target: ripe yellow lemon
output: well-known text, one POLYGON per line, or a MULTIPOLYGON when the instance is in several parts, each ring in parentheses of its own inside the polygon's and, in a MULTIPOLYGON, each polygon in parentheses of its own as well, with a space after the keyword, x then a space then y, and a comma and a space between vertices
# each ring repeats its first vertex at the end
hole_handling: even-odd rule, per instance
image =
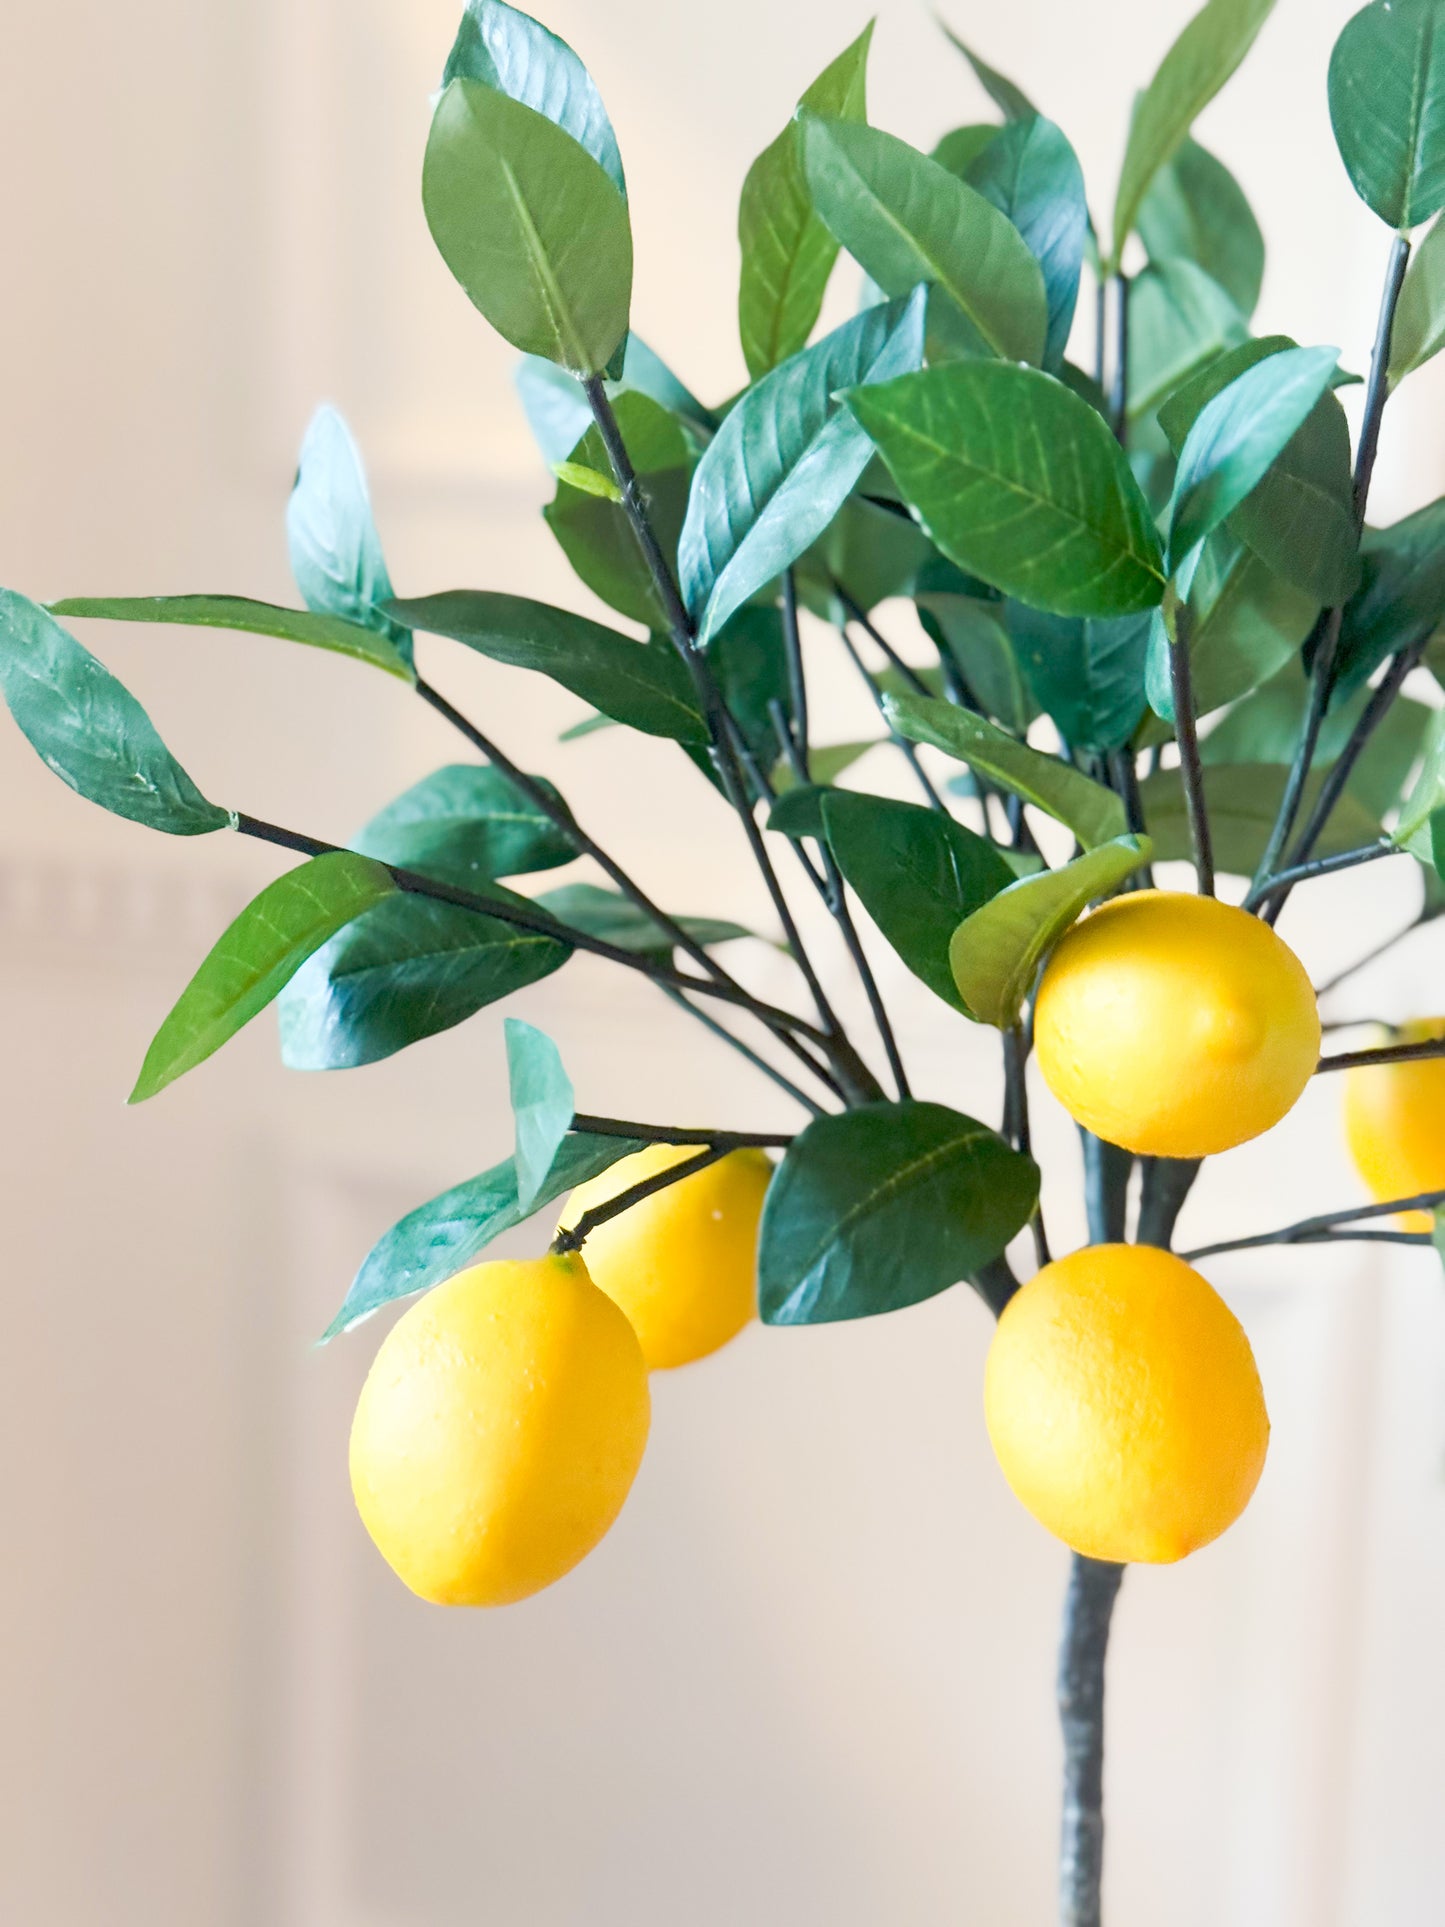
MULTIPOLYGON (((742 1149, 665 1189, 595 1229, 586 1239, 585 1256, 593 1281, 621 1307, 633 1325, 649 1369, 675 1368, 714 1352, 734 1338, 757 1313, 757 1230, 773 1166, 761 1150, 742 1149)), ((633 1186, 697 1154, 697 1148, 654 1145, 627 1158, 570 1194, 559 1219, 558 1230, 574 1227, 585 1212, 610 1201, 633 1186)))
POLYGON ((1242 1327, 1212 1287, 1183 1260, 1149 1246, 1093 1246, 1045 1267, 1017 1293, 1002 1314, 987 1361, 984 1405, 989 1433, 1003 1473, 1018 1498, 1041 1523, 1079 1553, 1112 1563, 1172 1563, 1214 1540, 1241 1514, 1253 1493, 1265 1461, 1270 1426, 1253 1353, 1242 1327))
POLYGON ((382 1344, 360 1396, 351 1433, 349 1470, 362 1521, 385 1559, 412 1590, 433 1604, 491 1606, 519 1601, 562 1577, 602 1539, 623 1505, 642 1459, 651 1417, 647 1376, 635 1335, 615 1304, 592 1284, 581 1257, 546 1257, 532 1261, 487 1263, 464 1272, 433 1290, 401 1318, 382 1344))
MULTIPOLYGON (((1445 1189, 1445 1058, 1359 1068, 1346 1073, 1344 1104, 1347 1141, 1353 1160, 1372 1195, 1380 1202, 1445 1189)), ((1415 1020, 1400 1027, 1392 1041, 1410 1045, 1445 1037, 1445 1018, 1415 1020)), ((1431 1212, 1400 1213, 1400 1224, 1407 1229, 1429 1232, 1434 1226, 1431 1212)))
POLYGON ((1317 1067, 1321 1034, 1315 993, 1299 959, 1265 923, 1239 909, 1196 895, 1145 891, 1110 900, 1068 933, 1053 952, 1041 982, 1035 1013, 1035 1046, 1044 1080, 1072 1117, 1098 1137, 1141 1155, 1187 1160, 1226 1150, 1270 1130, 1294 1105, 1317 1067))

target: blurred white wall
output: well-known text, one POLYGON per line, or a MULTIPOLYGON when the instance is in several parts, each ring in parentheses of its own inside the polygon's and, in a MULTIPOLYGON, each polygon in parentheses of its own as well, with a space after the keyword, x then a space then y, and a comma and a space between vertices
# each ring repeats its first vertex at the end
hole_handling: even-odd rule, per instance
MULTIPOLYGON (((1013 1504, 990 1461, 977 1400, 988 1319, 965 1292, 880 1324, 803 1334, 750 1332, 720 1359, 658 1383, 650 1457, 619 1529, 562 1587, 504 1615, 444 1615, 414 1603, 371 1554, 345 1488, 345 1428, 378 1328, 319 1354, 309 1348, 371 1240, 403 1209, 507 1150, 496 1014, 375 1069, 329 1080, 283 1076, 268 1022, 142 1112, 120 1105, 149 1033, 221 923, 276 866, 230 839, 173 844, 91 811, 54 783, 7 724, 0 732, 0 981, 8 1049, 0 1186, 7 1254, 0 1373, 0 1919, 30 1927, 723 1927, 723 1923, 1027 1927, 1050 1918, 1057 1764, 1050 1677, 1064 1557, 1013 1504)), ((10 6, 1 27, 0 578, 40 595, 223 588, 287 598, 281 515, 300 429, 317 398, 342 404, 368 452, 394 573, 404 591, 471 583, 584 602, 535 514, 547 492, 509 386, 510 363, 430 251, 416 188, 429 96, 453 27, 454 0, 258 0, 248 6, 10 6)), ((1182 1569, 1129 1575, 1112 1666, 1110 1927, 1422 1927, 1440 1917, 1445 1673, 1437 1631, 1444 1582, 1445 1308, 1432 1262, 1303 1254, 1222 1261, 1213 1271, 1255 1334, 1276 1426, 1269 1473, 1243 1525, 1182 1569)), ((548 17, 589 59, 620 128, 638 233, 637 325, 705 393, 736 385, 734 202, 743 171, 812 76, 862 25, 861 7, 558 0, 548 17)), ((92 636, 210 795, 337 837, 455 747, 435 718, 381 677, 256 638, 112 630, 92 636)), ((1274 248, 1262 321, 1365 359, 1386 241, 1348 190, 1329 139, 1322 78, 1343 0, 1283 0, 1254 60, 1204 128, 1249 187, 1274 248)), ((677 908, 766 917, 728 821, 664 743, 554 742, 577 708, 559 694, 435 645, 427 669, 534 766, 677 908)), ((767 1087, 604 968, 580 960, 517 1005, 556 1033, 590 1109, 764 1124, 786 1116, 767 1087)), ((953 21, 1067 126, 1104 210, 1130 98, 1190 9, 1187 0, 1018 0, 1005 12, 955 6, 953 21)), ((1185 1221, 1195 1239, 1281 1222, 1354 1194, 1326 1087, 1263 1146, 1219 1161, 1185 1221)), ((874 117, 921 140, 980 112, 982 100, 919 6, 883 0, 873 71, 874 117)), ((989 1045, 890 975, 923 1090, 991 1116, 998 1098, 989 1045)), ((1342 964, 1402 910, 1400 879, 1378 872, 1324 886, 1291 930, 1313 968, 1342 964)), ((1388 517, 1445 488, 1439 382, 1425 376, 1391 412, 1378 503, 1388 517)), ((1351 990, 1351 1012, 1439 1008, 1433 933, 1351 990)), ((1078 1237, 1069 1131, 1039 1096, 1056 1244, 1078 1237)), ((825 649, 813 663, 824 727, 842 737, 868 724, 825 649)))

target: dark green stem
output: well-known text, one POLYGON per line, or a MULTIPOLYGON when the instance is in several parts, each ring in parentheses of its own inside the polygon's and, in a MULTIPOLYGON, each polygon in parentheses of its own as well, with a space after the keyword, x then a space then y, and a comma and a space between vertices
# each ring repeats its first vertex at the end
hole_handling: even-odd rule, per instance
POLYGON ((1186 605, 1176 601, 1165 607, 1169 631, 1169 656, 1176 739, 1179 748, 1181 779, 1185 797, 1199 894, 1213 897, 1215 885, 1213 850, 1199 749, 1189 641, 1189 613, 1186 605))
POLYGON ((1058 1705, 1064 1745, 1064 1794, 1060 1858, 1059 1927, 1100 1927, 1104 1839, 1103 1792, 1105 1671, 1111 1623, 1125 1568, 1073 1554, 1064 1613, 1058 1675, 1058 1705))
POLYGON ((1080 1127, 1084 1159, 1086 1204, 1090 1242, 1094 1244, 1121 1243, 1127 1238, 1128 1188, 1135 1161, 1131 1154, 1095 1136, 1080 1127))
POLYGON ((1201 1161, 1181 1161, 1162 1159, 1146 1159, 1144 1163, 1139 1222, 1137 1234, 1138 1242, 1169 1251, 1179 1215, 1201 1169, 1201 1161))
POLYGON ((1445 1057, 1445 1038, 1410 1044, 1389 1045, 1322 1057, 1317 1066, 1316 1074, 1328 1073, 1388 1064, 1428 1061, 1445 1057))
POLYGON ((1244 909, 1253 910, 1273 896, 1286 895, 1299 883, 1346 871, 1383 858, 1406 854, 1386 837, 1372 844, 1326 857, 1313 858, 1296 864, 1278 873, 1263 884, 1252 888, 1244 902, 1244 909))
MULTIPOLYGON (((1223 1253, 1273 1246, 1315 1242, 1341 1235, 1341 1229, 1384 1217, 1400 1215, 1413 1211, 1435 1211, 1445 1206, 1445 1191, 1433 1191, 1370 1205, 1345 1209, 1304 1220, 1280 1230, 1202 1247, 1183 1255, 1191 1262, 1223 1253)), ((1392 1241, 1432 1242, 1429 1233, 1375 1233, 1392 1241)))
POLYGON ((602 1225, 679 1182, 708 1168, 728 1155, 728 1148, 713 1146, 688 1159, 630 1187, 615 1197, 587 1211, 573 1226, 558 1233, 551 1247, 553 1253, 563 1255, 581 1250, 589 1236, 602 1225))
POLYGON ((944 801, 924 769, 914 744, 896 730, 887 715, 884 698, 852 640, 845 624, 838 624, 837 632, 856 670, 868 689, 872 700, 887 728, 890 740, 904 755, 930 807, 943 814, 949 814, 944 801))
POLYGON ((791 1134, 741 1132, 731 1130, 666 1127, 579 1113, 574 1114, 570 1129, 592 1135, 635 1139, 643 1142, 680 1146, 709 1146, 726 1150, 746 1148, 769 1148, 786 1149, 794 1141, 791 1134))

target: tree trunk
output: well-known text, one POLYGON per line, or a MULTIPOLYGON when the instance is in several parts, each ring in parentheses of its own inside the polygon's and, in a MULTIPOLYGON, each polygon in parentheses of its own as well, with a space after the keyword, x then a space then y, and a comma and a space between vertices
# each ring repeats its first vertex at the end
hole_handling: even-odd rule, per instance
POLYGON ((1073 1555, 1064 1614, 1058 1676, 1058 1703, 1064 1743, 1064 1792, 1060 1862, 1060 1927, 1100 1927, 1104 1837, 1103 1786, 1105 1665, 1111 1621, 1124 1567, 1073 1555))

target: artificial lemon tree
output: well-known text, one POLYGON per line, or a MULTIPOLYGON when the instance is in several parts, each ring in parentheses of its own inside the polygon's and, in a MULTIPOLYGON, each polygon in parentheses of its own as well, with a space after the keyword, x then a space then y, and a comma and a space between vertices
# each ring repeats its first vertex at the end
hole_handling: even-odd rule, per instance
POLYGON ((1104 1662, 1112 1607, 1127 1563, 1176 1561, 1223 1533, 1250 1501, 1269 1443, 1265 1400, 1246 1336, 1195 1262, 1238 1246, 1368 1238, 1425 1243, 1445 1186, 1441 1021, 1323 1060, 1316 987, 1274 928, 1292 891, 1315 877, 1394 857, 1419 871, 1422 924, 1445 907, 1445 742, 1429 692, 1445 610, 1445 500, 1381 529, 1366 520, 1381 420, 1395 390, 1445 343, 1445 225, 1418 232, 1445 207, 1445 0, 1374 0, 1346 26, 1331 63, 1328 106, 1349 180, 1382 222, 1379 335, 1345 353, 1253 331, 1265 246, 1239 183, 1190 130, 1265 26, 1273 0, 1207 0, 1137 100, 1111 219, 1095 219, 1066 132, 959 42, 1000 117, 958 126, 926 152, 867 120, 868 29, 822 70, 746 177, 740 211, 743 393, 704 403, 631 331, 632 237, 621 145, 579 56, 503 0, 469 0, 435 106, 421 192, 433 238, 471 303, 521 353, 520 392, 557 486, 546 520, 607 622, 497 589, 396 597, 351 438, 328 410, 307 432, 287 521, 301 607, 203 595, 51 603, 0 594, 0 684, 18 727, 70 787, 116 813, 175 836, 233 831, 298 857, 225 931, 151 1042, 132 1097, 152 1099, 274 1001, 289 1066, 334 1071, 376 1062, 589 955, 645 980, 796 1106, 795 1131, 746 1133, 587 1111, 546 1035, 506 1020, 515 1155, 413 1210, 365 1259, 327 1336, 414 1298, 376 1354, 350 1440, 356 1504, 381 1553, 424 1599, 500 1606, 552 1583, 588 1554, 623 1506, 648 1438, 648 1375, 716 1352, 757 1312, 773 1327, 877 1317, 967 1283, 999 1319, 982 1400, 1001 1468, 1023 1503, 1074 1552, 1058 1680, 1066 1759, 1060 1919, 1076 1927, 1100 1920, 1104 1662), (459 757, 381 808, 344 849, 203 797, 135 701, 62 624, 63 617, 245 629, 354 658, 429 705, 457 732, 459 757), (750 988, 745 928, 659 906, 548 778, 523 769, 430 679, 456 644, 565 687, 626 754, 630 731, 677 746, 677 810, 727 812, 763 880, 795 988, 780 1002, 750 988), (1350 1140, 1377 1202, 1179 1257, 1172 1233, 1204 1158, 1270 1130, 1320 1071, 1350 1070, 1350 1140), (940 1003, 939 1023, 995 1028, 1001 1044, 1001 1119, 916 1093, 870 960, 884 943, 940 1003), (1079 1126, 1090 1245, 1052 1259, 1031 1143, 1025 1069, 1034 1050, 1044 1082, 1079 1126), (829 650, 867 692, 909 801, 859 782, 860 745, 817 741, 808 685, 829 650), (814 338, 841 253, 863 293, 854 317, 814 338), (488 1244, 523 1223, 538 1226, 531 1259, 486 1262, 488 1244), (795 893, 817 893, 831 940, 804 941, 795 893), (866 1033, 839 1019, 841 974, 862 986, 866 1033))

